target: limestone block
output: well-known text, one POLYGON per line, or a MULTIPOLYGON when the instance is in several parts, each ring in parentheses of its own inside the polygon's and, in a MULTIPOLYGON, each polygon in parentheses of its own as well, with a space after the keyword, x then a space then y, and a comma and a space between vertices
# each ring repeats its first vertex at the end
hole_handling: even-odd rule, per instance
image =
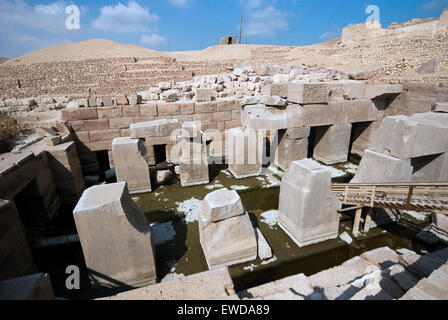
POLYGON ((363 253, 360 257, 374 264, 382 269, 386 269, 390 267, 395 264, 397 264, 400 262, 400 258, 398 254, 393 250, 388 247, 383 247, 363 253))
POLYGON ((366 150, 360 164, 355 176, 350 183, 366 183, 399 182, 410 182, 411 180, 413 170, 410 159, 404 160, 385 155, 371 150, 366 150))
POLYGON ((381 125, 381 121, 375 121, 373 122, 369 122, 355 123, 353 124, 352 137, 353 142, 352 144, 351 153, 361 157, 363 156, 365 150, 369 148, 370 140, 371 136, 376 129, 381 125))
POLYGON ((118 105, 125 105, 129 104, 128 98, 126 96, 122 95, 118 95, 117 97, 116 95, 116 101, 118 105))
POLYGON ((262 170, 262 163, 261 154, 263 151, 261 142, 255 130, 239 128, 236 128, 226 131, 226 138, 228 161, 230 172, 238 179, 254 176, 258 176, 262 170))
POLYGON ((208 221, 215 222, 238 216, 244 214, 244 209, 242 204, 241 199, 237 192, 234 190, 231 191, 227 189, 221 189, 208 194, 203 201, 203 215, 208 221))
POLYGON ((156 279, 155 259, 151 228, 144 214, 137 208, 129 194, 126 182, 91 187, 84 192, 73 213, 85 260, 91 279, 95 282, 109 287, 132 286, 137 287, 154 283, 156 279))
POLYGON ((448 113, 448 102, 445 102, 441 103, 433 103, 431 107, 431 110, 434 112, 439 112, 448 113))
POLYGON ((38 273, 34 274, 12 279, 6 280, 0 282, 0 300, 52 300, 55 298, 50 278, 48 274, 38 273))
POLYGON ((210 269, 242 263, 256 259, 257 255, 257 243, 255 233, 248 214, 243 210, 239 215, 216 222, 209 221, 206 215, 208 215, 206 207, 203 207, 203 211, 200 213, 199 226, 200 241, 208 265, 210 269))
POLYGON ((243 291, 239 293, 240 296, 250 298, 262 298, 266 299, 270 296, 274 295, 275 293, 282 292, 285 290, 292 290, 301 296, 305 298, 310 297, 314 292, 313 286, 307 277, 303 274, 296 275, 271 282, 252 288, 243 291))
POLYGON ((302 126, 311 127, 330 125, 336 124, 364 122, 382 120, 384 116, 384 106, 369 100, 347 100, 343 101, 329 101, 328 104, 317 104, 303 105, 299 110, 299 124, 294 127, 302 126))
POLYGON ((127 182, 128 188, 131 194, 136 193, 152 192, 151 184, 150 173, 147 161, 145 160, 146 148, 141 140, 128 138, 114 138, 112 145, 112 152, 114 161, 114 165, 116 173, 117 181, 123 181, 127 182))
POLYGON ((295 81, 288 84, 288 101, 290 102, 304 104, 315 104, 324 103, 328 102, 331 90, 327 83, 321 82, 307 82, 295 81))
POLYGON ((423 157, 415 158, 411 159, 411 164, 414 170, 412 176, 412 182, 443 182, 448 181, 448 153, 443 153, 445 154, 440 154, 423 157))
POLYGON ((196 95, 196 101, 201 102, 208 102, 212 100, 212 89, 198 88, 195 93, 196 95))
POLYGON ((62 203, 71 203, 76 202, 84 191, 85 187, 81 165, 78 155, 75 142, 69 142, 55 146, 45 148, 49 155, 48 158, 58 192, 62 203))
MULTIPOLYGON (((25 236, 25 231, 21 220, 19 214, 13 201, 0 200, 0 250, 2 258, 0 261, 0 280, 4 280, 29 274, 36 271, 30 249, 25 236)), ((2 291, 0 289, 0 296, 2 291)))
POLYGON ((344 124, 338 124, 328 127, 318 127, 316 131, 314 153, 313 158, 322 162, 328 165, 345 162, 347 162, 348 158, 350 143, 352 125, 349 123, 344 124))
POLYGON ((257 240, 258 248, 258 257, 262 260, 267 260, 271 258, 272 258, 273 254, 272 249, 261 232, 259 228, 256 228, 255 231, 257 240))
POLYGON ((249 105, 244 107, 241 119, 243 126, 256 130, 260 129, 271 130, 277 130, 290 128, 301 127, 302 120, 299 106, 295 105, 289 105, 285 108, 268 107, 264 105, 257 104, 255 105, 249 105))
POLYGON ((407 159, 431 155, 440 154, 448 151, 448 114, 442 113, 424 113, 414 115, 410 117, 404 116, 396 116, 386 117, 382 122, 379 128, 372 134, 369 149, 381 153, 387 150, 392 156, 402 159, 407 159), (392 134, 395 138, 391 139, 392 134))
POLYGON ((179 91, 177 90, 169 90, 165 92, 164 93, 164 98, 166 102, 177 102, 175 101, 179 100, 179 91))
POLYGON ((279 215, 279 223, 282 228, 292 239, 299 247, 337 238, 339 226, 339 214, 336 212, 341 208, 342 204, 331 191, 331 174, 330 170, 322 167, 309 159, 293 162, 283 178, 280 190, 279 215))
POLYGON ((238 296, 234 293, 234 284, 227 268, 223 267, 215 270, 200 273, 178 279, 157 284, 138 289, 127 291, 114 296, 104 298, 104 300, 193 300, 239 300, 238 296))
POLYGON ((135 95, 130 95, 129 98, 129 104, 132 105, 137 105, 141 103, 142 101, 142 97, 141 95, 133 94, 135 95))
MULTIPOLYGON (((168 90, 172 88, 172 83, 170 82, 160 82, 159 85, 159 89, 164 90, 168 90)), ((160 93, 159 91, 158 93, 160 93)))
POLYGON ((274 83, 270 84, 267 84, 262 86, 262 94, 266 95, 277 96, 281 97, 282 98, 287 98, 288 94, 288 84, 286 83, 274 83))
POLYGON ((401 265, 400 264, 396 264, 383 271, 384 274, 388 277, 392 279, 405 291, 407 291, 416 286, 418 282, 416 278, 401 265))
POLYGON ((144 122, 135 124, 131 124, 130 128, 131 138, 141 138, 162 137, 169 137, 173 131, 180 128, 180 122, 176 119, 168 120, 170 119, 162 119, 148 122, 144 122))
POLYGON ((357 279, 361 278, 365 275, 380 270, 376 266, 365 260, 359 257, 356 257, 347 261, 341 265, 333 268, 322 271, 309 277, 308 278, 314 287, 325 288, 331 288, 345 285, 351 283, 357 279))
POLYGON ((282 107, 286 107, 287 105, 287 100, 282 98, 278 96, 262 95, 256 97, 258 103, 264 105, 269 106, 282 107))
POLYGON ((403 89, 402 85, 393 85, 389 84, 381 85, 372 84, 368 84, 365 88, 365 98, 368 99, 385 99, 397 96, 403 91, 403 89))
POLYGON ((276 157, 275 164, 283 170, 287 170, 293 161, 301 160, 307 158, 308 154, 308 139, 310 132, 310 128, 292 128, 286 130, 283 135, 279 132, 279 145, 276 153, 276 157))
POLYGON ((64 121, 89 120, 92 119, 97 119, 98 117, 97 108, 79 108, 81 109, 76 108, 72 109, 68 108, 69 109, 65 109, 61 110, 61 120, 64 121))
POLYGON ((342 80, 338 81, 334 81, 327 83, 331 90, 330 93, 329 100, 334 101, 338 101, 359 99, 363 99, 365 90, 365 82, 361 81, 349 80, 342 80))
POLYGON ((432 273, 447 261, 435 255, 431 255, 429 254, 422 256, 412 251, 405 249, 396 250, 400 253, 401 262, 409 272, 413 274, 418 280, 425 277, 429 277, 432 273))
POLYGON ((422 279, 417 285, 417 286, 408 291, 400 300, 447 300, 448 296, 448 293, 445 288, 440 288, 439 286, 429 283, 428 279, 422 279))
POLYGON ((209 175, 209 167, 208 158, 206 152, 205 144, 201 136, 198 141, 194 141, 192 142, 184 140, 180 142, 181 154, 179 168, 180 178, 182 187, 185 187, 197 185, 208 184, 210 180, 209 175))

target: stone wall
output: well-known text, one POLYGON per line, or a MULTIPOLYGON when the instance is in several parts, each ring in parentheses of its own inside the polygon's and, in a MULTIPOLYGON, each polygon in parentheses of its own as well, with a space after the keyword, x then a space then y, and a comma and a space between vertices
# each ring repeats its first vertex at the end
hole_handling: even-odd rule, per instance
MULTIPOLYGON (((78 143, 86 147, 92 151, 99 151, 106 150, 111 151, 113 139, 119 137, 129 137, 130 133, 129 128, 131 124, 150 121, 160 119, 176 119, 180 121, 201 121, 201 128, 203 131, 212 130, 218 130, 224 138, 225 131, 232 128, 241 127, 241 108, 239 99, 224 98, 209 102, 202 102, 180 101, 172 103, 162 102, 153 102, 145 104, 135 105, 122 105, 111 107, 83 108, 75 109, 65 109, 61 111, 63 121, 75 132, 78 143)), ((160 145, 167 144, 171 144, 167 141, 160 141, 160 145)), ((87 148, 81 148, 77 148, 80 153, 87 148)), ((147 154, 152 158, 155 154, 147 154)))

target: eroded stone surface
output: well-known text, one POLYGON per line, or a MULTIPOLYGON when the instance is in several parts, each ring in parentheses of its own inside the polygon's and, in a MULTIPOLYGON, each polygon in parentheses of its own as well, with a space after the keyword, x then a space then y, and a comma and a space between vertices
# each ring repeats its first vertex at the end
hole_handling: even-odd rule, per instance
POLYGON ((341 203, 331 191, 331 174, 329 170, 317 164, 308 158, 303 160, 293 162, 287 172, 283 177, 280 192, 279 215, 279 221, 280 225, 299 246, 305 246, 331 239, 337 238, 339 226, 339 216, 336 211, 341 208, 341 203))
POLYGON ((144 214, 136 207, 129 194, 126 182, 91 187, 84 192, 73 212, 77 229, 80 239, 86 264, 92 279, 101 284, 113 287, 127 286, 141 286, 156 282, 156 276, 154 252, 151 229, 144 214))
POLYGON ((123 181, 127 182, 130 193, 137 193, 150 192, 152 191, 149 167, 147 162, 144 157, 146 153, 146 148, 143 143, 143 142, 138 139, 124 138, 117 138, 113 140, 112 149, 115 171, 116 171, 117 181, 123 181))

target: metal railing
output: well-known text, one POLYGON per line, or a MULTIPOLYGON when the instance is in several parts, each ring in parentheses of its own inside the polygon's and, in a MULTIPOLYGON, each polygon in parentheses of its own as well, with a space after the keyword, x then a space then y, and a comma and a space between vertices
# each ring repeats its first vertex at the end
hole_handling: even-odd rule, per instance
POLYGON ((375 207, 417 211, 434 210, 448 213, 448 182, 442 182, 438 183, 389 183, 367 184, 335 184, 331 186, 332 190, 344 204, 361 206, 374 208, 375 207))

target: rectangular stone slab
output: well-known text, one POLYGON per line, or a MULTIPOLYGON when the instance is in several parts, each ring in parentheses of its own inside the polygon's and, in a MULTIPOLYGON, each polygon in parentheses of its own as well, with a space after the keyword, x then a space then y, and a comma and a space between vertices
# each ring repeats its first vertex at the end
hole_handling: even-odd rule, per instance
POLYGON ((283 177, 280 189, 279 216, 279 223, 282 228, 299 247, 337 238, 340 218, 337 210, 341 208, 341 203, 331 191, 331 173, 328 169, 309 159, 293 162, 287 172, 283 177))
POLYGON ((316 129, 315 144, 313 158, 328 165, 339 163, 347 162, 348 158, 352 126, 349 122, 344 124, 337 124, 327 127, 319 127, 316 129))
POLYGON ((150 192, 152 191, 149 167, 147 162, 144 157, 146 153, 146 148, 141 140, 128 138, 115 138, 112 144, 112 149, 115 171, 116 171, 117 181, 127 181, 129 190, 131 193, 139 193, 150 192))
POLYGON ((94 282, 113 288, 128 286, 140 287, 156 282, 156 270, 151 228, 144 214, 137 208, 129 194, 126 182, 117 183, 91 187, 84 192, 73 212, 75 221, 88 271, 91 278, 94 282))

